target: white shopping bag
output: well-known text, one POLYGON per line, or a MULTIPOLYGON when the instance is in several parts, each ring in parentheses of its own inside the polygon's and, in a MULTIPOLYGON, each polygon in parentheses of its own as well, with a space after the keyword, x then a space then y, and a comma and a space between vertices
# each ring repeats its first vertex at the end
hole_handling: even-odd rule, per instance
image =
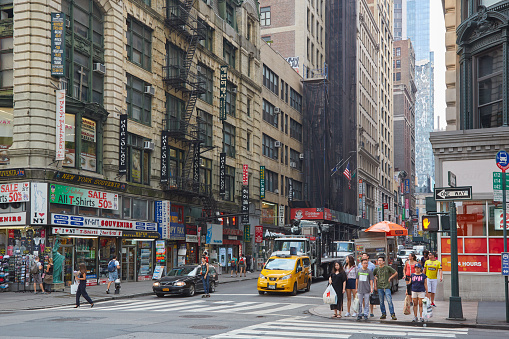
POLYGON ((428 317, 428 304, 430 307, 429 303, 429 299, 427 297, 423 299, 422 304, 422 317, 425 319, 429 318, 428 317))
POLYGON ((359 311, 359 302, 358 295, 356 295, 352 303, 352 308, 353 312, 358 313, 359 311))
POLYGON ((332 285, 330 283, 323 294, 323 300, 325 304, 336 304, 337 302, 337 295, 332 285))
POLYGON ((76 294, 78 287, 78 283, 76 282, 74 283, 70 286, 71 290, 71 294, 76 294))

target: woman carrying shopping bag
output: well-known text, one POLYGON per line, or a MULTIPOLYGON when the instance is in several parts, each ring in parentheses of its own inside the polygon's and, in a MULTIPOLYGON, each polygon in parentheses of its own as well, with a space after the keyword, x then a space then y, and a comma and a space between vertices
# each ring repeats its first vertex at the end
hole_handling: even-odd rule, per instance
POLYGON ((82 264, 79 264, 79 270, 75 275, 75 279, 79 281, 79 283, 76 294, 76 306, 73 308, 79 308, 80 306, 80 300, 81 294, 88 301, 92 308, 94 305, 93 301, 91 299, 86 291, 86 266, 84 263, 80 263, 82 264))
POLYGON ((343 309, 343 295, 346 289, 347 276, 342 266, 339 262, 335 262, 333 271, 329 279, 329 283, 332 284, 337 296, 337 303, 330 305, 331 310, 334 310, 334 316, 332 317, 338 318, 342 317, 341 313, 343 309))

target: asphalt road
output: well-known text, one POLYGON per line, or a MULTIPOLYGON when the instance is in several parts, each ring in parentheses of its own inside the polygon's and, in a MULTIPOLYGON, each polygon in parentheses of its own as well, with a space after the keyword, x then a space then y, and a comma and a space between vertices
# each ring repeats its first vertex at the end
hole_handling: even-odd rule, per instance
POLYGON ((310 292, 303 292, 295 296, 274 294, 259 296, 256 290, 256 280, 247 281, 219 285, 217 291, 209 298, 203 299, 200 294, 191 298, 170 296, 163 298, 149 296, 97 303, 93 309, 83 300, 81 308, 77 309, 68 306, 42 310, 14 312, 0 315, 0 338, 180 338, 316 338, 393 338, 507 338, 507 332, 472 329, 436 328, 427 328, 381 324, 374 322, 344 322, 316 317, 308 313, 309 308, 322 303, 321 298, 326 282, 322 281, 313 284, 310 292))

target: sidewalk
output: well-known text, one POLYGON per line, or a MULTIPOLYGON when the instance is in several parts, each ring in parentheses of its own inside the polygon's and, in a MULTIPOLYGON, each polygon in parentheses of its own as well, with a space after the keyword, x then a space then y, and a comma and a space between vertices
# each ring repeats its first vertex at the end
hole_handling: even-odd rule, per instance
MULTIPOLYGON (((31 292, 0 292, 0 313, 11 312, 23 310, 32 310, 71 305, 75 305, 75 295, 70 295, 70 287, 66 287, 65 292, 53 292, 50 294, 34 294, 31 292)), ((114 295, 114 284, 110 288, 110 294, 105 294, 106 285, 88 286, 87 291, 94 303, 109 300, 131 298, 153 294, 152 289, 153 280, 148 281, 132 282, 122 282, 121 287, 120 294, 114 295)), ((248 272, 246 277, 231 278, 229 274, 227 275, 223 274, 219 276, 219 284, 258 279, 259 272, 250 273, 248 272)))

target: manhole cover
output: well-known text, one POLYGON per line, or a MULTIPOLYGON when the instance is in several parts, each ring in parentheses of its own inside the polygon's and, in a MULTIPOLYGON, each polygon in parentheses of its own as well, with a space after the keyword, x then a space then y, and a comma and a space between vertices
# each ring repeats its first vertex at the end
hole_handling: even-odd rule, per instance
POLYGON ((190 328, 204 330, 221 330, 229 328, 227 326, 213 325, 196 325, 194 326, 190 326, 190 328))
POLYGON ((81 319, 79 318, 57 318, 49 320, 51 321, 58 322, 74 321, 78 321, 81 319))
POLYGON ((183 315, 179 317, 183 318, 210 318, 214 316, 211 315, 183 315))

